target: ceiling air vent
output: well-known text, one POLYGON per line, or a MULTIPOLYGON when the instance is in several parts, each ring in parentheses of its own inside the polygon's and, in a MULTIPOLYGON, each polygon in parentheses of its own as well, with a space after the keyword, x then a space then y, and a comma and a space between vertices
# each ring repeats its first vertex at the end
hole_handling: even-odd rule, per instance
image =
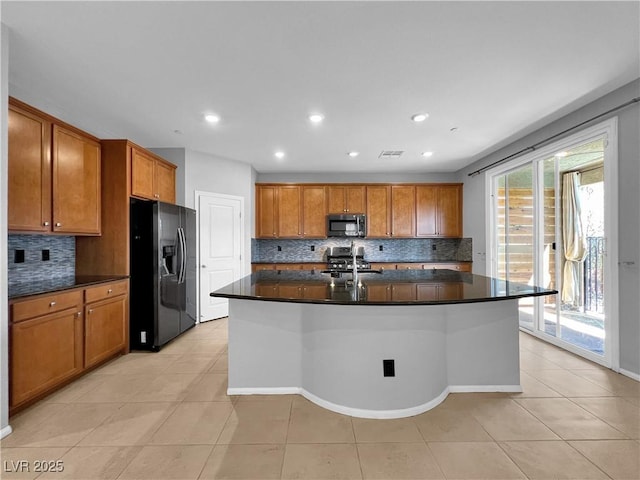
POLYGON ((387 159, 396 159, 400 157, 404 152, 403 151, 391 150, 384 150, 380 153, 378 158, 387 159))

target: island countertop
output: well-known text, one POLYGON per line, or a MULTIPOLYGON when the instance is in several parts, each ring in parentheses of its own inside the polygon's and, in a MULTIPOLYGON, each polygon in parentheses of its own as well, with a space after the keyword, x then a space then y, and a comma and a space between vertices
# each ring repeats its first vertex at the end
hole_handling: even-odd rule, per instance
POLYGON ((332 278, 330 274, 317 271, 258 271, 209 294, 214 297, 266 301, 347 305, 417 305, 486 302, 556 294, 556 290, 507 281, 475 274, 448 270, 386 270, 381 273, 360 273, 358 277, 359 282, 355 285, 351 282, 351 273, 343 273, 341 278, 332 278))

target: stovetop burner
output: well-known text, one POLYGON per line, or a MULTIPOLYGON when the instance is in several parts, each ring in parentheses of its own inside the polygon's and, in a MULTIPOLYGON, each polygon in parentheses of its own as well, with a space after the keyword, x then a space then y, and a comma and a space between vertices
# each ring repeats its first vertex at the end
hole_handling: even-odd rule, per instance
MULTIPOLYGON (((353 255, 350 247, 331 247, 327 249, 327 269, 338 272, 345 271, 351 271, 353 268, 353 255)), ((356 252, 356 266, 358 270, 367 270, 371 268, 369 262, 365 261, 364 256, 364 247, 357 247, 356 252)))

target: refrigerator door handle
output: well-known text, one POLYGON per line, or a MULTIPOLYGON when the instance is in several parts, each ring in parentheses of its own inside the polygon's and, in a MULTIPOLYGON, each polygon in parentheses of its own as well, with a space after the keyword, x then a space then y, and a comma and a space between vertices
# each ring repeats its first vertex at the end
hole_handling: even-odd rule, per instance
POLYGON ((186 241, 184 231, 182 227, 178 227, 178 233, 180 244, 180 260, 181 258, 180 267, 180 272, 178 278, 178 283, 184 283, 186 274, 186 266, 187 262, 186 257, 187 252, 186 249, 186 241))

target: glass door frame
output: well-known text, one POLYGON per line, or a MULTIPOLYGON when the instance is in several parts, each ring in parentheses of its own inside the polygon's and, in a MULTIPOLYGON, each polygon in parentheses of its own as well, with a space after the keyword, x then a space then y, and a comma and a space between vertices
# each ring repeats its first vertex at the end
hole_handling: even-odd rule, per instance
MULTIPOLYGON (((559 335, 555 337, 546 333, 544 323, 544 297, 537 297, 534 304, 534 326, 533 331, 521 328, 521 330, 590 360, 608 367, 619 372, 619 321, 618 272, 618 188, 617 117, 613 117, 572 135, 530 152, 485 172, 485 186, 488 197, 486 203, 486 217, 488 221, 486 236, 489 257, 486 266, 488 276, 498 277, 497 220, 498 178, 527 164, 533 164, 534 214, 534 249, 535 255, 533 268, 535 283, 538 284, 541 277, 544 245, 544 215, 541 214, 544 200, 544 184, 542 180, 544 161, 558 152, 604 137, 605 141, 604 157, 605 225, 605 334, 604 355, 598 355, 561 339, 559 335)), ((555 239, 557 245, 562 245, 560 216, 556 214, 555 225, 555 239)), ((559 191, 558 161, 555 165, 555 190, 559 191)), ((559 255, 553 255, 556 266, 556 277, 560 274, 559 255)), ((556 194, 556 212, 559 208, 560 198, 556 194)), ((560 328, 560 318, 556 328, 560 328)))

